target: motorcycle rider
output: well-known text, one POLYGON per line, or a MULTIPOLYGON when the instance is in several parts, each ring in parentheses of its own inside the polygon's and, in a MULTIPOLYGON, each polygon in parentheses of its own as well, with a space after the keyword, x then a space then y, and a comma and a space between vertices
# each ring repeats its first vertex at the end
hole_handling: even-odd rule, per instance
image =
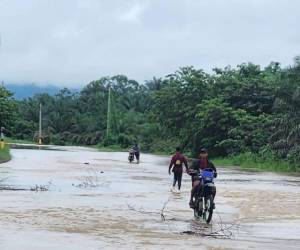
POLYGON ((179 191, 181 187, 181 183, 182 177, 183 169, 182 165, 184 164, 186 168, 187 173, 188 171, 188 166, 187 161, 184 155, 182 153, 181 155, 180 148, 178 147, 176 147, 176 152, 172 157, 171 161, 169 165, 169 175, 171 175, 171 169, 174 174, 173 187, 174 188, 176 184, 177 181, 178 183, 178 189, 179 191), (172 168, 173 166, 173 170, 172 168))
MULTIPOLYGON (((200 173, 201 170, 208 169, 212 169, 214 173, 214 178, 218 177, 217 176, 217 170, 213 163, 208 159, 208 150, 204 148, 203 147, 200 151, 199 155, 199 159, 193 163, 191 169, 197 172, 198 173, 200 173)), ((199 185, 201 185, 201 181, 199 179, 198 174, 195 176, 196 175, 192 175, 192 186, 190 200, 189 204, 192 209, 194 206, 193 198, 197 189, 195 188, 199 185)), ((213 194, 213 198, 214 198, 216 194, 216 190, 214 187, 213 194)), ((214 203, 213 206, 215 206, 214 203)))

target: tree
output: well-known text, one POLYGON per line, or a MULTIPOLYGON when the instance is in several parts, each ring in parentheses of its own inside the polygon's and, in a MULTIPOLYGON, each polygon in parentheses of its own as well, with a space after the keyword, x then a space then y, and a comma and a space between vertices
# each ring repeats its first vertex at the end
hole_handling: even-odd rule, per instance
POLYGON ((12 131, 12 128, 17 117, 17 107, 16 102, 12 99, 13 94, 5 89, 4 86, 0 86, 0 127, 4 127, 7 135, 11 135, 12 131))
POLYGON ((239 123, 238 119, 240 111, 234 110, 229 104, 225 102, 220 98, 214 98, 212 99, 203 101, 197 105, 196 126, 196 131, 193 137, 193 151, 195 155, 199 152, 199 149, 204 147, 209 149, 212 155, 227 155, 227 147, 221 143, 228 138, 229 131, 236 127, 239 123))
POLYGON ((288 158, 292 162, 300 168, 300 164, 298 160, 298 157, 300 153, 300 64, 295 60, 295 65, 289 68, 282 72, 281 76, 280 85, 277 91, 276 98, 274 105, 275 112, 279 113, 275 118, 273 123, 274 127, 273 128, 274 132, 271 138, 271 144, 273 149, 282 157, 288 158))

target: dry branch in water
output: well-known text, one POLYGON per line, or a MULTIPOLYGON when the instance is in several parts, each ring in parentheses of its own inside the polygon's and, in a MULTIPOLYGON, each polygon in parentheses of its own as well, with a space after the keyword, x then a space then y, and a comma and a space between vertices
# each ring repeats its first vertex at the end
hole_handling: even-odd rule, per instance
POLYGON ((103 173, 104 172, 98 172, 92 168, 87 170, 88 175, 87 176, 83 176, 78 178, 80 182, 80 183, 76 185, 72 184, 72 185, 77 187, 80 188, 93 188, 102 187, 106 186, 110 184, 110 182, 106 181, 103 180, 102 176, 99 175, 103 173))
MULTIPOLYGON (((199 227, 198 227, 194 230, 185 231, 181 232, 181 234, 185 234, 198 236, 203 237, 208 237, 222 239, 231 239, 235 236, 235 232, 240 229, 240 223, 233 223, 229 224, 227 223, 223 223, 223 221, 220 215, 216 212, 216 213, 218 217, 218 221, 219 222, 208 225, 205 223, 199 223, 199 227), (208 231, 208 227, 210 227, 210 231, 208 231)), ((128 209, 142 214, 153 215, 160 215, 162 221, 166 221, 166 218, 164 213, 170 198, 168 198, 168 200, 163 203, 163 207, 158 211, 147 211, 142 207, 138 208, 135 206, 131 205, 127 203, 128 209)), ((170 220, 174 220, 174 217, 173 219, 170 220)))
POLYGON ((36 185, 32 187, 30 187, 30 191, 36 191, 34 192, 45 191, 49 191, 50 187, 53 185, 52 181, 50 181, 45 185, 36 185))
POLYGON ((163 206, 160 213, 161 217, 162 220, 165 221, 164 211, 166 207, 170 200, 170 198, 168 198, 168 200, 164 202, 163 206))
POLYGON ((165 221, 166 219, 164 213, 165 210, 167 205, 169 202, 170 198, 168 198, 168 200, 163 203, 163 206, 160 211, 147 211, 143 209, 145 208, 141 207, 138 209, 134 206, 127 203, 127 205, 129 209, 130 210, 143 214, 149 214, 156 215, 160 215, 162 221, 165 221))
MULTIPOLYGON (((203 237, 208 237, 222 239, 232 239, 235 235, 236 231, 238 231, 240 227, 240 223, 223 223, 223 221, 219 213, 215 212, 219 221, 215 223, 213 221, 212 224, 208 225, 205 222, 201 223, 200 222, 195 230, 184 231, 180 234, 185 234, 198 236, 203 237), (210 227, 210 231, 208 231, 208 227, 210 227)), ((138 208, 135 206, 131 205, 127 203, 128 209, 142 214, 153 215, 160 215, 162 221, 166 221, 166 218, 164 213, 168 203, 169 203, 170 199, 169 197, 168 200, 163 203, 163 207, 158 211, 147 211, 142 207, 138 208)), ((174 217, 173 219, 170 220, 174 220, 174 217)))
POLYGON ((210 225, 211 229, 210 232, 207 232, 207 228, 204 227, 208 225, 206 225, 193 231, 183 231, 182 234, 186 234, 198 236, 203 237, 209 237, 221 239, 230 239, 234 238, 236 231, 238 231, 240 227, 240 223, 233 223, 227 224, 229 223, 224 224, 222 219, 218 212, 215 213, 218 215, 218 222, 210 225), (215 227, 215 229, 213 229, 213 224, 215 227))

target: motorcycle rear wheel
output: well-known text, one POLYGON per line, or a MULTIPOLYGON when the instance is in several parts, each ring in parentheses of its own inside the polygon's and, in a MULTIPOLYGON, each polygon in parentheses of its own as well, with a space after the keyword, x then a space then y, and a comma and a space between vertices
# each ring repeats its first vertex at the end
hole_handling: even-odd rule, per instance
POLYGON ((132 163, 134 159, 132 158, 134 157, 129 156, 128 159, 130 163, 132 163))
POLYGON ((197 219, 201 218, 203 213, 203 205, 202 198, 198 198, 200 199, 196 199, 194 203, 195 204, 194 209, 194 217, 197 219))
POLYGON ((213 212, 213 201, 214 203, 213 197, 214 196, 210 195, 204 199, 204 206, 203 219, 207 222, 205 223, 209 224, 212 218, 213 212))

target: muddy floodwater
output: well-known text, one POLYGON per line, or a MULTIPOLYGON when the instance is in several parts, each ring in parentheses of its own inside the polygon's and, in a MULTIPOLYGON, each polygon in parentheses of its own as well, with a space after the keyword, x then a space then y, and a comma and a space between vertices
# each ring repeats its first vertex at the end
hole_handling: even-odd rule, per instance
POLYGON ((189 194, 191 185, 189 176, 185 174, 183 178, 182 191, 178 193, 170 191, 172 177, 168 175, 168 158, 142 154, 140 165, 127 163, 127 153, 107 153, 79 147, 56 147, 57 150, 11 149, 13 160, 0 166, 0 250, 7 250, 50 250, 139 249, 294 249, 300 249, 300 177, 286 176, 268 173, 246 172, 219 167, 219 175, 215 182, 217 187, 216 208, 211 225, 207 226, 203 221, 194 219, 192 210, 188 206, 189 194))

